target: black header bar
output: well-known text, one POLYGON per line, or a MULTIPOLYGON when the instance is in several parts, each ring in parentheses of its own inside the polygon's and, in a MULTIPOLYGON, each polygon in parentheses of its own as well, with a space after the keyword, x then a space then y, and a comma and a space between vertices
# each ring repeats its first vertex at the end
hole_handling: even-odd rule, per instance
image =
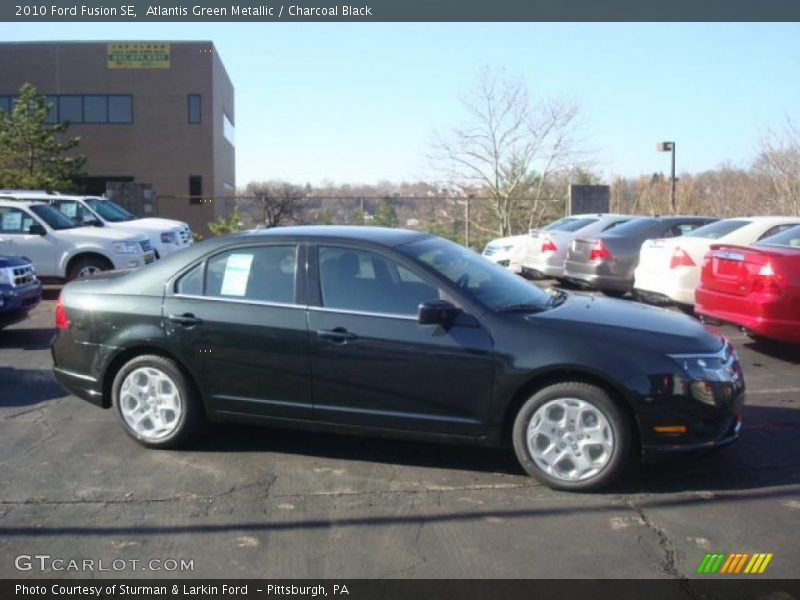
POLYGON ((337 0, 300 0, 284 3, 255 0, 198 0, 186 2, 139 0, 13 0, 0 3, 0 21, 53 22, 299 22, 505 22, 509 21, 538 22, 668 21, 672 22, 717 21, 737 22, 748 21, 800 21, 800 3, 796 0, 485 0, 350 0, 347 4, 337 0))

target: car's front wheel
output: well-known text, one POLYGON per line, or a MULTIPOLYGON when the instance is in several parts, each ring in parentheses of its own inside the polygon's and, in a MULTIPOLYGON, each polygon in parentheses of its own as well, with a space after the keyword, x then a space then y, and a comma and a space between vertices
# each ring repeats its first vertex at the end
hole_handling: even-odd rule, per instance
POLYGON ((153 448, 174 448, 185 442, 198 430, 203 418, 200 402, 184 374, 174 361, 158 355, 142 355, 127 362, 116 375, 112 385, 112 401, 125 431, 142 445, 153 448))
POLYGON ((552 488, 575 491, 593 490, 611 484, 624 470, 630 457, 631 429, 627 415, 605 390, 596 386, 580 382, 565 382, 551 385, 539 390, 524 403, 517 414, 512 431, 514 450, 520 463, 527 473, 552 488))

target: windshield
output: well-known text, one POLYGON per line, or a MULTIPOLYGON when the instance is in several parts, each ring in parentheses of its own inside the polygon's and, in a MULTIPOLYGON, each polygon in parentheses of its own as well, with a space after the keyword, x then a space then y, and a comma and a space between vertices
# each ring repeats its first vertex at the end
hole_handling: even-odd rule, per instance
POLYGON ((426 265, 455 284, 470 296, 491 309, 498 310, 519 307, 529 307, 533 310, 543 310, 550 306, 550 295, 511 272, 489 261, 472 251, 452 242, 439 238, 429 238, 402 246, 399 250, 426 265))
POLYGON ((89 206, 105 220, 109 222, 120 222, 133 220, 137 217, 112 201, 98 198, 88 198, 84 200, 89 206))
POLYGON ((597 221, 597 219, 589 218, 565 217, 550 224, 543 228, 544 231, 560 231, 575 232, 597 221))
POLYGON ((694 237, 710 239, 718 239, 750 223, 750 221, 732 219, 728 219, 715 222, 698 228, 691 232, 686 234, 685 237, 694 237))
POLYGON ((34 204, 29 207, 31 211, 44 221, 54 230, 62 230, 74 228, 82 226, 81 224, 60 212, 49 205, 43 204, 34 204))
POLYGON ((780 246, 800 249, 800 226, 795 226, 758 242, 755 246, 780 246))

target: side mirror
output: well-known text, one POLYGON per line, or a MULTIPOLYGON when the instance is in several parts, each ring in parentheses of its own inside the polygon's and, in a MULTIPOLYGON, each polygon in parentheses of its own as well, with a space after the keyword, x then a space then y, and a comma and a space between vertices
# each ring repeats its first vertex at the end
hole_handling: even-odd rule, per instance
POLYGON ((419 324, 426 325, 434 324, 448 326, 454 321, 461 312, 461 310, 449 301, 437 299, 420 302, 418 309, 418 320, 419 324))
POLYGON ((82 223, 87 226, 93 226, 100 227, 102 226, 102 222, 90 215, 85 215, 82 220, 82 223))
POLYGON ((28 231, 29 235, 36 235, 43 236, 47 233, 45 227, 38 223, 32 223, 28 231))

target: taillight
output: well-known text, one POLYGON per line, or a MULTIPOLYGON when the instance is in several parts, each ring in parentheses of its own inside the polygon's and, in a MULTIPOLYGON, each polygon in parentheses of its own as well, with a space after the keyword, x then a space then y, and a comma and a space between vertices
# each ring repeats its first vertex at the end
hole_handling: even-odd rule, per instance
POLYGON ((63 304, 60 298, 58 298, 55 308, 55 327, 58 329, 65 329, 69 327, 69 323, 64 309, 63 304))
POLYGON ((758 292, 766 294, 777 295, 781 294, 781 288, 779 284, 779 275, 776 274, 771 264, 768 262, 760 267, 759 271, 753 278, 753 283, 752 288, 754 292, 758 292))
POLYGON ((595 240, 592 246, 589 256, 590 261, 605 259, 609 259, 613 257, 601 240, 595 240))
POLYGON ((541 250, 542 253, 553 252, 557 251, 557 247, 553 241, 549 236, 545 236, 542 243, 541 250))
POLYGON ((670 270, 680 266, 686 266, 691 267, 696 265, 688 253, 679 247, 676 247, 673 252, 671 259, 670 266, 670 270))

